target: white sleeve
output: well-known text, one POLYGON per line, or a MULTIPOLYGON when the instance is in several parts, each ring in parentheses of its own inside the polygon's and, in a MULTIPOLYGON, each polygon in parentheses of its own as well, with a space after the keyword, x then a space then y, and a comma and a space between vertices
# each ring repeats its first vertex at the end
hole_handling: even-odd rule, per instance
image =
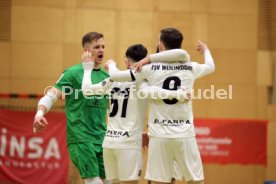
POLYGON ((153 62, 168 62, 185 61, 190 61, 190 56, 186 50, 180 49, 170 49, 172 50, 168 50, 164 51, 154 54, 149 55, 150 61, 153 62))
POLYGON ((121 71, 117 68, 115 63, 112 63, 108 65, 109 70, 109 74, 112 81, 119 82, 125 82, 134 80, 133 77, 133 76, 130 70, 127 70, 121 71))
POLYGON ((204 53, 204 59, 205 63, 204 64, 200 64, 196 62, 192 62, 195 78, 199 78, 207 75, 215 71, 215 65, 211 54, 209 50, 205 50, 204 53))
POLYGON ((169 99, 173 99, 175 98, 181 101, 182 102, 186 101, 184 100, 189 100, 189 98, 187 94, 187 91, 182 90, 184 89, 172 90, 168 90, 155 86, 149 86, 147 82, 142 82, 139 89, 143 96, 145 96, 152 99, 158 100, 169 99))
POLYGON ((111 83, 110 78, 108 78, 101 82, 96 84, 92 84, 90 78, 89 81, 91 82, 88 82, 88 80, 84 78, 83 80, 82 87, 82 91, 83 95, 98 95, 109 94, 110 92, 109 87, 111 83))
POLYGON ((106 94, 110 91, 108 91, 110 83, 111 83, 110 78, 108 78, 101 82, 97 84, 92 84, 91 77, 92 71, 93 73, 94 63, 92 62, 84 62, 86 63, 82 63, 84 71, 84 73, 82 83, 82 91, 83 95, 97 95, 106 94))

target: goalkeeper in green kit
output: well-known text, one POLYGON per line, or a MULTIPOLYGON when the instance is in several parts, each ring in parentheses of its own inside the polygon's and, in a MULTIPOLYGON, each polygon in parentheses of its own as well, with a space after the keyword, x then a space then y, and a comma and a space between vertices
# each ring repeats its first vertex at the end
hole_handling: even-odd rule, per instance
MULTIPOLYGON (((65 70, 54 86, 45 93, 45 96, 40 99, 38 103, 38 107, 33 126, 34 133, 35 132, 43 131, 48 123, 44 115, 49 111, 56 100, 61 97, 65 97, 67 129, 67 145, 70 157, 75 166, 77 167, 82 178, 85 184, 101 184, 106 183, 105 178, 105 174, 103 158, 102 145, 106 129, 106 116, 108 104, 108 100, 106 96, 83 96, 81 89, 83 74, 83 69, 81 61, 80 63, 73 66, 65 70)), ((103 36, 101 33, 93 32, 89 32, 82 38, 82 45, 84 49, 90 51, 95 63, 91 78, 94 83, 98 83, 109 77, 108 73, 100 67, 103 60, 105 44, 103 36)))

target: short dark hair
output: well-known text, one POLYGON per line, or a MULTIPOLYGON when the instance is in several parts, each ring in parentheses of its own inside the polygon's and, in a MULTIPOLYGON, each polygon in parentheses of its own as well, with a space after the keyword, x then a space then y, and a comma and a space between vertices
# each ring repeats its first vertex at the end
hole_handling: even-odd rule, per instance
POLYGON ((126 57, 129 58, 135 62, 137 62, 146 57, 147 55, 147 49, 141 44, 135 44, 128 47, 128 48, 125 54, 126 54, 126 57))
POLYGON ((82 46, 85 47, 83 46, 87 43, 91 43, 91 41, 97 40, 104 37, 103 34, 96 32, 90 32, 86 34, 85 34, 82 39, 82 46))
POLYGON ((160 31, 160 40, 164 45, 166 48, 167 49, 174 49, 181 48, 182 43, 183 39, 183 37, 182 33, 178 30, 174 28, 165 28, 160 31))

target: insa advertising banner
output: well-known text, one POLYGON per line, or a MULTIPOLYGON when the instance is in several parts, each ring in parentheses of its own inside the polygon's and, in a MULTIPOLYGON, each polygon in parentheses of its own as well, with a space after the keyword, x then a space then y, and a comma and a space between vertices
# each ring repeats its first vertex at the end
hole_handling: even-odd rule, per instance
POLYGON ((0 181, 4 183, 15 183, 30 184, 34 183, 45 184, 58 184, 67 183, 69 160, 66 144, 66 121, 64 113, 58 113, 52 112, 46 115, 48 121, 48 125, 44 132, 40 132, 34 135, 32 128, 35 112, 22 112, 6 110, 1 109, 0 112, 0 181))

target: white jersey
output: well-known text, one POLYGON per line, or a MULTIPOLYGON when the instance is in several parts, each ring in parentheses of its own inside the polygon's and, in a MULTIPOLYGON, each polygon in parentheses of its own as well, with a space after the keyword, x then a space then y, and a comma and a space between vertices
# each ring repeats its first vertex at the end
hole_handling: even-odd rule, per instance
POLYGON ((140 149, 142 142, 142 135, 144 124, 145 116, 147 108, 147 99, 139 99, 137 96, 137 91, 136 82, 111 82, 110 85, 111 94, 110 95, 110 108, 109 119, 103 145, 104 148, 121 149, 140 149))
MULTIPOLYGON (((188 103, 180 103, 176 98, 171 100, 166 100, 158 101, 150 100, 150 107, 148 126, 148 135, 150 136, 166 138, 173 138, 190 137, 195 136, 193 116, 192 105, 191 101, 188 103)), ((193 89, 194 82, 198 78, 206 75, 214 71, 214 68, 210 67, 210 65, 204 64, 199 64, 195 62, 186 62, 182 63, 176 62, 178 63, 152 63, 148 65, 143 66, 141 73, 133 73, 137 81, 146 79, 150 85, 152 85, 166 89, 175 90, 181 86, 184 86, 189 89, 193 89)), ((206 59, 211 59, 211 66, 213 61, 213 60, 209 51, 205 51, 205 60, 207 56, 211 56, 206 59)))
MULTIPOLYGON (((176 91, 166 90, 153 86, 149 86, 144 81, 128 82, 112 82, 109 78, 97 84, 92 84, 91 75, 94 63, 90 62, 83 62, 84 75, 82 83, 82 91, 84 95, 105 94, 110 94, 110 111, 106 134, 103 144, 103 148, 122 149, 140 149, 142 141, 142 134, 145 116, 147 108, 147 99, 141 99, 139 95, 150 96, 149 94, 155 94, 160 93, 164 96, 171 98, 181 97, 179 99, 185 100, 187 95, 181 90, 176 91)), ((164 53, 153 55, 153 60, 162 59, 168 60, 173 59, 172 55, 182 60, 188 60, 189 56, 186 51, 177 49, 164 53)), ((128 71, 123 74, 125 76, 130 76, 132 72, 128 71)), ((129 79, 124 81, 130 81, 129 79)))

